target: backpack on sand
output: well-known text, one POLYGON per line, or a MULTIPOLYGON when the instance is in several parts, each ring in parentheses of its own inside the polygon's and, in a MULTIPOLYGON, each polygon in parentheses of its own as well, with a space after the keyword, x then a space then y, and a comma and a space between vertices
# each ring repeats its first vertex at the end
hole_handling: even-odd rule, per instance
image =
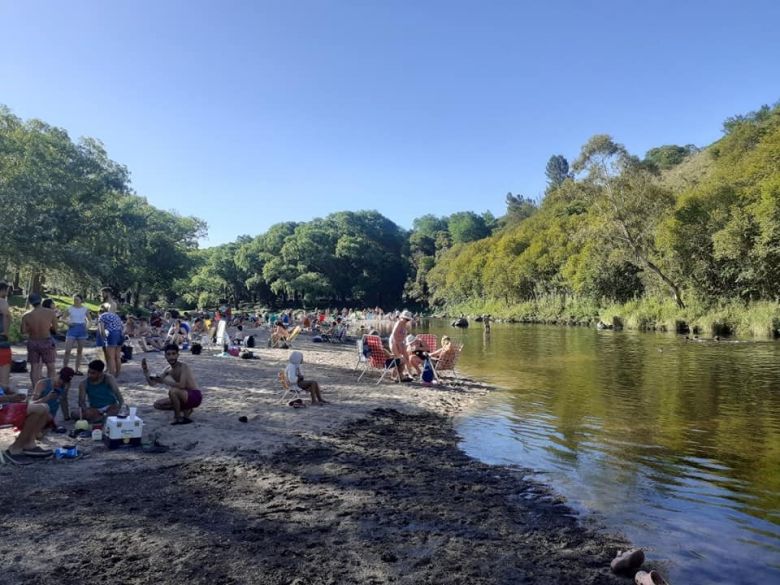
POLYGON ((434 377, 434 372, 432 364, 430 359, 426 359, 424 363, 422 372, 421 379, 424 384, 432 384, 434 377))
POLYGON ((254 335, 250 335, 246 340, 246 347, 249 348, 254 348, 256 345, 255 339, 254 335))

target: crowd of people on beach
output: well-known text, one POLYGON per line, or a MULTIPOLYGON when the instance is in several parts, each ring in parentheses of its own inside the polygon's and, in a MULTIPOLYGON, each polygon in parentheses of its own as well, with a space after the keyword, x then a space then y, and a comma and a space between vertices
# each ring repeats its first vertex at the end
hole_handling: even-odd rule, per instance
MULTIPOLYGON (((37 442, 48 429, 66 430, 54 423, 60 411, 63 419, 98 424, 110 416, 121 416, 127 409, 120 385, 122 364, 134 350, 142 352, 163 352, 168 366, 161 372, 153 375, 145 358, 141 362, 144 379, 151 386, 167 386, 167 396, 156 401, 154 408, 173 411, 172 425, 190 424, 194 410, 201 405, 203 397, 190 366, 179 359, 180 351, 190 349, 194 352, 205 343, 217 343, 219 332, 233 346, 255 347, 254 335, 246 336, 245 331, 267 326, 270 332, 268 346, 272 348, 289 348, 295 336, 302 332, 309 334, 314 342, 345 342, 351 326, 362 336, 379 332, 376 328, 369 331, 368 324, 391 331, 384 348, 394 371, 393 379, 407 381, 420 376, 423 360, 439 358, 450 349, 446 336, 440 349, 429 352, 410 331, 417 317, 407 310, 384 312, 381 308, 328 310, 236 311, 226 304, 213 311, 182 312, 151 307, 142 315, 128 311, 120 312, 117 300, 109 287, 101 289, 102 300, 96 315, 91 314, 80 294, 73 295, 71 304, 60 312, 52 300, 33 292, 26 298, 31 308, 21 317, 20 330, 26 341, 31 391, 11 388, 10 369, 13 361, 9 336, 12 318, 8 301, 9 285, 0 281, 0 426, 13 426, 19 430, 17 437, 4 453, 6 457, 49 457, 52 451, 38 447, 37 442), (85 375, 81 370, 88 341, 93 334, 99 358, 88 362, 85 375), (83 377, 78 386, 78 412, 71 412, 68 397, 71 385, 79 377, 83 377), (57 348, 61 325, 66 328, 62 368, 56 370, 57 348)), ((292 351, 285 373, 290 383, 310 394, 312 404, 325 404, 319 383, 302 375, 303 353, 292 351)))

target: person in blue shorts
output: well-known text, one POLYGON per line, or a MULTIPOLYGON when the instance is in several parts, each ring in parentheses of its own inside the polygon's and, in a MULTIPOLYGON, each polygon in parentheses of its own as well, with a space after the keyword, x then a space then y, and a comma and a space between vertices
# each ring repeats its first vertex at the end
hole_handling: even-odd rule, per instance
POLYGON ((84 342, 88 337, 88 325, 90 318, 89 310, 83 304, 83 299, 78 293, 73 296, 73 304, 66 311, 68 323, 68 329, 66 335, 66 340, 63 366, 68 367, 73 346, 76 345, 77 349, 75 364, 75 375, 82 376, 83 374, 80 370, 83 352, 84 342))
POLYGON ((119 377, 121 366, 120 349, 122 345, 124 336, 123 331, 123 323, 119 315, 111 311, 109 303, 103 303, 99 310, 97 339, 96 346, 104 348, 108 373, 115 377, 119 377))

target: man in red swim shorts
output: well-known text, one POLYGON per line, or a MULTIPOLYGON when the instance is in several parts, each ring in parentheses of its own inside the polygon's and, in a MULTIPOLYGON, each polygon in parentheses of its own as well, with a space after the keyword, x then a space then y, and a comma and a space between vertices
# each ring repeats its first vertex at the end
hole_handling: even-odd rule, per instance
POLYGON ((194 409, 201 404, 202 396, 189 365, 179 361, 179 347, 175 344, 167 344, 164 349, 166 361, 170 365, 159 375, 153 376, 149 374, 148 366, 146 360, 142 359, 142 367, 144 375, 148 383, 153 386, 160 384, 169 385, 168 397, 155 401, 154 408, 161 410, 174 410, 174 416, 173 425, 189 424, 193 422, 190 418, 194 409))

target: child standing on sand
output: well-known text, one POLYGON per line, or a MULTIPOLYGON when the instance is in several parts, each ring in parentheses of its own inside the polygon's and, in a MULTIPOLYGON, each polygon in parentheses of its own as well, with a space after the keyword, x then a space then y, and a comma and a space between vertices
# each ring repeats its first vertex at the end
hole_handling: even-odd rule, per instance
POLYGON ((292 351, 289 357, 289 362, 285 373, 290 384, 296 383, 299 388, 310 392, 313 406, 315 404, 320 405, 329 403, 322 398, 319 384, 317 381, 305 380, 300 366, 303 362, 303 354, 299 351, 292 351))

